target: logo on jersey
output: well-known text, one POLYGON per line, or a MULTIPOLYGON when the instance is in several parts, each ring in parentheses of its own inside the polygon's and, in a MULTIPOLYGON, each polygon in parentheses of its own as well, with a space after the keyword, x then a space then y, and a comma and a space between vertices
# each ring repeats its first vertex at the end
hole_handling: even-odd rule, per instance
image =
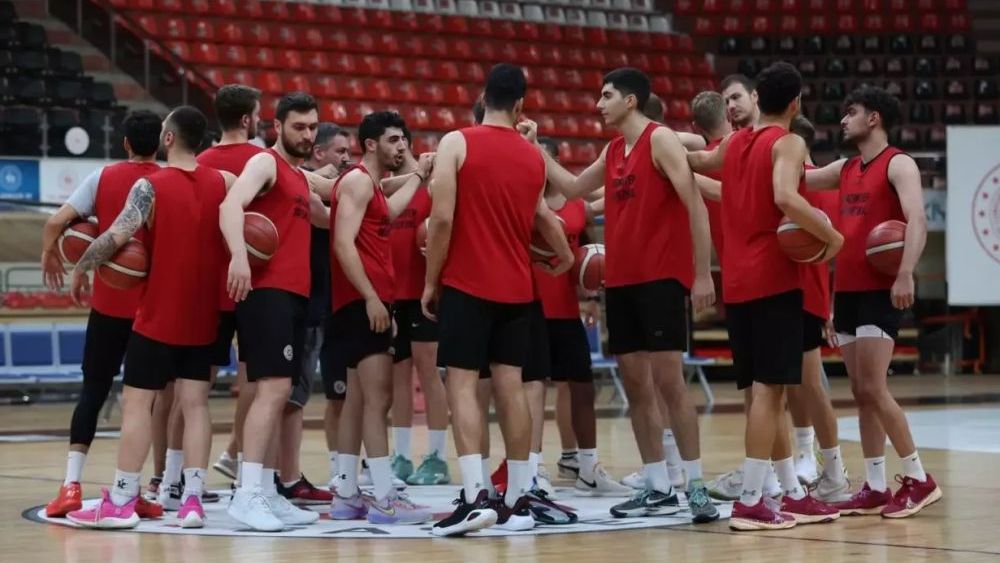
POLYGON ((286 360, 288 361, 292 361, 293 357, 293 347, 290 345, 286 345, 283 350, 283 354, 286 360))
POLYGON ((973 196, 973 228, 977 238, 985 252, 1000 264, 1000 164, 986 174, 973 196))

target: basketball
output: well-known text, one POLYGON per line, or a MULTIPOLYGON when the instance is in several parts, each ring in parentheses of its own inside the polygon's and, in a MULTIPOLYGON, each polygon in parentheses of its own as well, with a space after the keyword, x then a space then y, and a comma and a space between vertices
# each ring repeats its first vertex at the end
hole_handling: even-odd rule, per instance
POLYGON ((429 219, 426 219, 419 223, 416 229, 415 240, 416 246, 421 253, 426 256, 428 232, 429 226, 429 219))
MULTIPOLYGON (((533 230, 532 237, 529 247, 532 261, 539 262, 548 262, 557 255, 541 234, 537 230, 533 230)), ((562 218, 557 216, 561 224, 565 229, 565 222, 562 218)))
POLYGON ((605 253, 603 244, 587 244, 576 250, 575 261, 571 273, 572 278, 579 287, 586 291, 596 291, 604 287, 604 273, 605 253))
MULTIPOLYGON (((820 260, 826 251, 826 244, 785 216, 780 222, 777 231, 778 241, 784 253, 793 261, 803 263, 811 263, 820 260)), ((821 210, 814 208, 815 212, 819 214, 830 224, 830 218, 821 210)))
POLYGON ((255 212, 245 212, 244 217, 244 236, 249 262, 252 267, 265 265, 272 257, 277 250, 279 241, 277 229, 271 220, 262 214, 255 212))
POLYGON ((866 241, 866 256, 872 267, 884 274, 891 276, 897 276, 904 250, 906 223, 896 220, 889 220, 878 225, 868 234, 866 241))
POLYGON ((144 281, 147 275, 149 266, 149 258, 145 247, 139 240, 132 238, 123 246, 106 262, 98 267, 98 274, 105 283, 116 289, 132 289, 144 281))
POLYGON ((65 262, 75 264, 99 234, 98 224, 85 220, 79 220, 73 222, 68 225, 60 236, 58 242, 58 247, 60 254, 65 262))

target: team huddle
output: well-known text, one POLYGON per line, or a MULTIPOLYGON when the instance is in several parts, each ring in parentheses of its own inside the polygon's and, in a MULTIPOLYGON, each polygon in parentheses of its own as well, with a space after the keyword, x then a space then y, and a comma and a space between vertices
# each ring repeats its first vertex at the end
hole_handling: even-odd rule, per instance
POLYGON ((208 126, 196 107, 177 107, 162 121, 151 112, 132 112, 123 123, 128 161, 107 166, 88 177, 45 226, 42 263, 46 284, 61 288, 65 271, 56 243, 68 222, 96 216, 99 234, 75 263, 69 289, 76 300, 91 289, 88 276, 131 240, 141 240, 150 258, 142 287, 119 290, 95 275, 83 365, 84 387, 72 420, 66 480, 45 513, 93 528, 128 528, 174 510, 182 527, 204 526, 204 503, 219 499, 204 488, 212 437, 208 398, 218 367, 229 365, 234 334, 238 341, 239 393, 231 444, 214 466, 236 480, 227 514, 246 528, 265 532, 316 522, 321 515, 300 505, 328 504, 330 518, 387 525, 429 523, 434 513, 405 495, 404 486, 449 484, 444 441, 451 420, 462 484, 452 514, 432 526, 434 536, 459 536, 491 526, 514 531, 575 522, 575 512, 555 502, 541 458, 546 378, 558 383, 563 454, 558 467, 579 495, 622 497, 609 511, 617 518, 688 513, 695 524, 720 518, 714 498, 735 501, 729 527, 738 530, 782 529, 864 513, 906 518, 941 498, 942 492, 923 468, 903 412, 888 391, 886 376, 903 310, 914 303, 913 273, 926 239, 919 172, 913 159, 888 144, 887 133, 899 118, 899 102, 880 89, 864 85, 847 97, 842 128, 861 155, 816 168, 808 155, 812 126, 800 114, 801 78, 793 66, 776 62, 753 80, 737 75, 724 80, 721 93, 703 92, 692 102, 698 136, 662 126, 662 108, 643 72, 625 67, 606 74, 596 109, 618 134, 579 176, 559 165, 557 149, 522 112, 527 86, 523 69, 505 63, 493 67, 474 112, 477 125, 447 133, 433 153, 413 155, 407 123, 393 111, 365 115, 357 131, 363 157, 351 164, 348 132, 318 121, 317 104, 307 93, 287 94, 275 109, 276 142, 269 150, 252 144, 260 114, 259 91, 237 84, 222 87, 214 107, 224 134, 218 144, 196 155, 208 126), (720 259, 722 290, 738 387, 747 391, 746 459, 742 467, 707 483, 703 478, 698 417, 683 378, 691 315, 714 306, 717 292, 710 270, 713 245, 720 259), (608 348, 620 367, 642 469, 618 482, 601 466, 597 453, 593 373, 580 301, 605 301, 608 348), (858 405, 866 472, 865 484, 853 495, 840 453, 835 414, 822 383, 821 345, 840 346, 858 405), (124 360, 123 416, 115 477, 98 504, 83 508, 80 479, 99 411, 124 360), (303 416, 318 359, 326 396, 325 433, 332 467, 329 490, 313 487, 298 468, 303 416), (604 214, 606 258, 602 294, 583 291, 571 272, 594 216, 604 214), (896 276, 881 273, 866 260, 866 236, 888 219, 906 222, 903 256, 896 276), (416 370, 426 402, 430 449, 418 468, 411 462, 412 374, 416 370), (776 233, 784 217, 823 244, 810 263, 793 262, 783 251, 776 233), (492 477, 487 413, 492 399, 503 435, 506 459, 492 477), (155 502, 140 495, 140 472, 152 445, 157 473, 155 502), (884 452, 886 435, 902 459, 897 493, 888 490, 884 452), (793 455, 785 404, 792 414, 797 452, 793 455), (814 433, 823 456, 820 469, 813 454, 814 433), (831 294, 827 261, 837 265, 831 294), (157 149, 166 154, 166 167, 155 164, 157 149))

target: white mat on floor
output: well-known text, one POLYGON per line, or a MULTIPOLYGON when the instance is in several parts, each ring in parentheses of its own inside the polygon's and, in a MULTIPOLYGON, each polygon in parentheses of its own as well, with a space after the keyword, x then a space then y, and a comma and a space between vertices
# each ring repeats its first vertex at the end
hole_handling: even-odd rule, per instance
MULTIPOLYGON (((1000 453, 1000 408, 971 408, 967 407, 908 412, 907 416, 917 448, 928 448, 990 453, 1000 453)), ((857 416, 838 418, 839 435, 842 440, 860 442, 860 435, 857 416)))

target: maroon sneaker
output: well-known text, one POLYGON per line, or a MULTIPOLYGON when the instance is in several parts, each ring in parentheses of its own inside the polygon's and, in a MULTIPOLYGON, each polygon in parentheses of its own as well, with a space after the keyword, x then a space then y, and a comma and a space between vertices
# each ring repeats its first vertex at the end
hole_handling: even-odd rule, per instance
POLYGON ((879 492, 872 490, 866 481, 861 489, 850 498, 850 500, 838 503, 833 503, 833 507, 838 509, 843 516, 869 515, 881 514, 884 508, 892 501, 892 494, 887 490, 879 492))
POLYGON ((797 524, 793 515, 773 510, 762 498, 756 505, 747 506, 738 501, 734 503, 729 525, 731 529, 739 531, 778 530, 792 528, 797 524))
POLYGON ((787 495, 783 497, 780 509, 782 513, 792 514, 797 524, 803 524, 826 523, 834 521, 840 517, 840 512, 839 510, 808 495, 798 500, 793 499, 787 495))
POLYGON ((901 486, 881 513, 884 518, 905 518, 916 514, 926 507, 941 499, 943 495, 942 491, 936 484, 931 475, 927 474, 926 479, 922 482, 908 476, 896 475, 895 479, 901 486))
POLYGON ((302 474, 299 480, 293 485, 287 488, 280 483, 276 485, 278 492, 292 503, 298 505, 312 505, 331 504, 334 495, 329 491, 320 489, 311 484, 302 474))

